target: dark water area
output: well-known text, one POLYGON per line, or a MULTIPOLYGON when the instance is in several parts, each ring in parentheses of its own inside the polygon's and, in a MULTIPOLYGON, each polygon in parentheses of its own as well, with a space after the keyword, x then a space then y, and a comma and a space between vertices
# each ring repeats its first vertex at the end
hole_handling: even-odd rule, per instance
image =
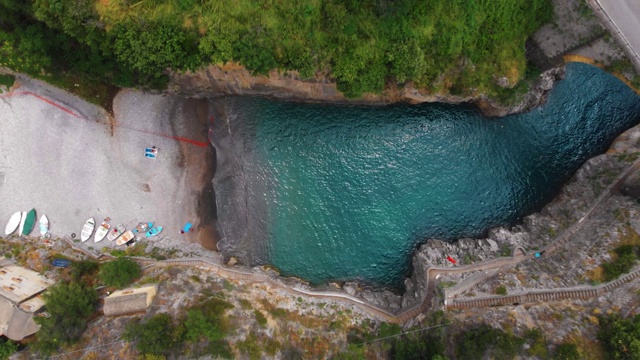
POLYGON ((217 169, 213 180, 222 239, 218 246, 225 254, 238 256, 249 264, 272 264, 285 275, 297 276, 316 284, 329 281, 356 280, 380 286, 399 288, 409 268, 411 255, 416 246, 431 238, 448 240, 480 236, 490 228, 511 224, 542 207, 556 195, 563 184, 586 160, 605 151, 617 135, 640 122, 640 98, 616 78, 594 67, 582 64, 569 64, 565 79, 557 84, 544 105, 528 113, 491 120, 483 117, 471 106, 438 104, 375 106, 354 106, 293 103, 246 97, 225 98, 226 118, 217 120, 211 132, 211 140, 217 151, 217 169))

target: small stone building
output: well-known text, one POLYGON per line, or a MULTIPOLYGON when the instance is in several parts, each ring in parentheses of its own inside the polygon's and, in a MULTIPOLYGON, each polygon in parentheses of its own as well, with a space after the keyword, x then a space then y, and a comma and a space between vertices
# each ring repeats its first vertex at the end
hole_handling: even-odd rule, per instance
POLYGON ((19 341, 30 335, 38 331, 40 327, 34 322, 33 317, 46 314, 41 311, 45 304, 44 300, 40 296, 47 288, 54 284, 54 282, 31 270, 16 265, 4 257, 0 257, 0 335, 3 335, 12 340, 19 341))
POLYGON ((152 302, 157 292, 157 285, 155 285, 137 288, 131 288, 117 291, 105 298, 103 310, 104 315, 109 316, 114 316, 141 312, 145 312, 148 307, 152 302))

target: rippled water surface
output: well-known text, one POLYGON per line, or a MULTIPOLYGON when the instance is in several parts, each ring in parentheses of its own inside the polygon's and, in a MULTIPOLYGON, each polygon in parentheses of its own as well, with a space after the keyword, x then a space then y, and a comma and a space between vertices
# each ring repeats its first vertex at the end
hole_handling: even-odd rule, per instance
POLYGON ((220 247, 228 253, 240 255, 256 263, 271 263, 287 275, 294 275, 316 283, 332 280, 355 279, 381 285, 399 286, 408 269, 411 252, 416 245, 430 238, 452 239, 480 235, 489 228, 509 223, 539 208, 552 198, 566 179, 587 159, 604 151, 616 135, 640 121, 640 98, 615 78, 596 68, 580 64, 570 64, 565 79, 557 84, 545 105, 525 114, 487 120, 471 107, 434 104, 375 107, 303 104, 252 98, 230 98, 226 100, 228 119, 217 124, 212 139, 219 152, 218 167, 214 180, 220 221, 225 238, 220 247))

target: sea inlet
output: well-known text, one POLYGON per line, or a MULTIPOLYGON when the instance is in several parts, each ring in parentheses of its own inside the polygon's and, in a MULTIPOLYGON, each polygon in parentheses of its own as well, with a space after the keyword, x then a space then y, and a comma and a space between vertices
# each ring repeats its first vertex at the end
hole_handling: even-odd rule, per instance
POLYGON ((416 246, 432 238, 447 240, 480 236, 490 228, 511 224, 542 207, 556 195, 563 184, 588 159, 605 151, 617 135, 640 122, 640 97, 616 78, 598 68, 583 64, 568 64, 565 79, 556 84, 545 104, 527 113, 499 118, 485 118, 474 107, 463 105, 427 104, 418 105, 360 106, 295 103, 248 97, 230 97, 223 99, 226 118, 216 120, 211 132, 211 140, 217 152, 217 167, 213 181, 221 240, 218 246, 225 254, 238 256, 247 264, 271 264, 286 276, 296 276, 316 284, 332 281, 356 280, 373 285, 399 289, 409 270, 411 255, 416 246))

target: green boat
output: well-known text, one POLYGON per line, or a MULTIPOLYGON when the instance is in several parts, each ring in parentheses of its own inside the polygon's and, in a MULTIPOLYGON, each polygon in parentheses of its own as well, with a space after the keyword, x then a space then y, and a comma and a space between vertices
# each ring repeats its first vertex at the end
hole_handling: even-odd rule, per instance
POLYGON ((27 235, 31 232, 34 227, 36 220, 36 213, 35 209, 32 209, 27 213, 26 218, 24 224, 24 229, 23 227, 22 235, 27 235))

